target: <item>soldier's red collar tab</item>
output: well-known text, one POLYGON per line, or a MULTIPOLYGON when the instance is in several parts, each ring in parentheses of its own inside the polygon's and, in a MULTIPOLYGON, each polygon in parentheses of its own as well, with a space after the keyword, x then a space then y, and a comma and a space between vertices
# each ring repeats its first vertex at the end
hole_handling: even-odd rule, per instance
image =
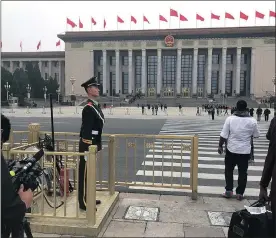
POLYGON ((89 106, 93 106, 94 104, 94 103, 90 101, 86 104, 89 106))

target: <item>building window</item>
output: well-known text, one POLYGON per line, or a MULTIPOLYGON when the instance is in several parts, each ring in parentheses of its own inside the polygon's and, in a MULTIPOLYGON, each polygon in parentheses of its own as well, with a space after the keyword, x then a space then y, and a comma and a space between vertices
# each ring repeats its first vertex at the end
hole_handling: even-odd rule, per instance
POLYGON ((48 80, 48 73, 45 73, 45 78, 43 79, 48 80))
POLYGON ((46 60, 44 63, 45 68, 46 67, 48 67, 48 62, 46 60))
POLYGON ((197 82, 198 88, 201 88, 201 90, 204 90, 205 82, 205 72, 206 56, 204 55, 198 55, 198 69, 197 82))
POLYGON ((128 56, 122 56, 122 65, 127 66, 128 66, 128 56))
POLYGON ((110 79, 109 83, 110 89, 110 95, 112 96, 113 94, 113 97, 116 93, 116 76, 115 72, 110 72, 110 79))
POLYGON ((157 56, 148 56, 147 59, 147 70, 148 68, 147 77, 147 88, 155 88, 157 83, 157 56))
POLYGON ((116 57, 114 56, 110 56, 110 65, 112 66, 116 66, 116 57))
POLYGON ((103 93, 103 73, 102 71, 98 72, 97 78, 98 76, 98 83, 101 85, 99 87, 100 91, 100 95, 104 94, 103 93))
POLYGON ((246 89, 246 82, 247 72, 243 70, 240 72, 240 93, 241 95, 245 95, 246 89))
POLYGON ((181 87, 184 88, 190 88, 192 84, 192 76, 193 60, 193 56, 191 55, 182 55, 181 58, 181 87))
POLYGON ((99 66, 103 66, 103 57, 101 56, 99 57, 98 58, 98 64, 99 66))
POLYGON ((241 57, 241 64, 247 64, 248 59, 247 55, 248 56, 247 54, 242 54, 241 57))
POLYGON ((214 95, 219 93, 219 71, 214 71, 213 69, 211 77, 211 93, 214 95))
POLYGON ((58 81, 59 80, 59 76, 58 73, 55 73, 54 75, 54 79, 58 81))
POLYGON ((172 88, 174 89, 175 88, 176 74, 176 61, 177 57, 172 55, 173 56, 163 56, 162 59, 162 83, 163 87, 172 88))
POLYGON ((54 61, 54 67, 58 67, 58 61, 54 61))
POLYGON ((219 64, 219 55, 217 54, 213 54, 212 57, 212 64, 219 64))
POLYGON ((228 96, 232 95, 232 87, 233 75, 233 71, 227 70, 226 73, 226 78, 225 87, 225 91, 228 96))
POLYGON ((139 89, 143 86, 141 84, 142 78, 142 56, 136 56, 135 59, 135 90, 139 89))
POLYGON ((227 64, 233 64, 233 54, 227 54, 226 63, 227 64))
POLYGON ((128 88, 129 76, 128 72, 122 72, 122 88, 123 86, 122 90, 123 94, 128 94, 128 88))

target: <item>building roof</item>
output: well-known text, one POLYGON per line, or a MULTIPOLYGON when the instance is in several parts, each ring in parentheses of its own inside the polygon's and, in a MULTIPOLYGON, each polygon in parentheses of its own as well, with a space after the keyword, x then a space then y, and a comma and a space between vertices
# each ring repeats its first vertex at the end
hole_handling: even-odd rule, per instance
POLYGON ((14 58, 18 59, 25 58, 65 58, 65 52, 63 51, 44 51, 42 52, 3 52, 1 53, 2 59, 9 58, 14 58))
POLYGON ((235 38, 258 37, 275 37, 275 26, 258 26, 256 27, 238 27, 216 28, 209 28, 171 29, 149 30, 140 30, 108 31, 91 31, 69 32, 65 32, 65 34, 60 34, 57 36, 65 42, 86 41, 105 41, 140 40, 162 40, 168 35, 173 35, 175 39, 198 39, 221 38, 235 38))

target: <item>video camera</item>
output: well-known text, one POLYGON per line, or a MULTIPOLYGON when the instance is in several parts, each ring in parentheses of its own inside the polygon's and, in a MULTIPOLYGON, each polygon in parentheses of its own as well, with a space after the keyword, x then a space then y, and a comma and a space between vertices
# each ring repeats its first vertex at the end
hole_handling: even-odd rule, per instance
POLYGON ((21 184, 25 185, 24 186, 24 190, 26 190, 30 189, 33 191, 38 188, 39 184, 38 179, 43 173, 43 169, 41 167, 38 162, 44 154, 44 153, 43 149, 41 149, 31 158, 26 158, 22 160, 18 161, 10 161, 8 162, 8 166, 14 187, 15 191, 17 192, 20 188, 21 184))

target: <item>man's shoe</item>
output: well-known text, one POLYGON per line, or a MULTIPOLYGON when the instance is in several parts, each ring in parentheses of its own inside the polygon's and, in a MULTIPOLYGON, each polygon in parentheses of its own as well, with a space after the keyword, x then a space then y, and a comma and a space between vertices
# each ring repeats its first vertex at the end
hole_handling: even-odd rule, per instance
POLYGON ((233 194, 233 192, 231 191, 226 191, 221 195, 225 198, 232 198, 233 194))
POLYGON ((79 206, 80 210, 85 211, 86 211, 86 207, 79 206))
POLYGON ((236 194, 236 198, 238 201, 242 201, 244 198, 244 196, 240 194, 236 194))
POLYGON ((102 204, 101 203, 101 201, 100 200, 96 200, 96 205, 102 204))

